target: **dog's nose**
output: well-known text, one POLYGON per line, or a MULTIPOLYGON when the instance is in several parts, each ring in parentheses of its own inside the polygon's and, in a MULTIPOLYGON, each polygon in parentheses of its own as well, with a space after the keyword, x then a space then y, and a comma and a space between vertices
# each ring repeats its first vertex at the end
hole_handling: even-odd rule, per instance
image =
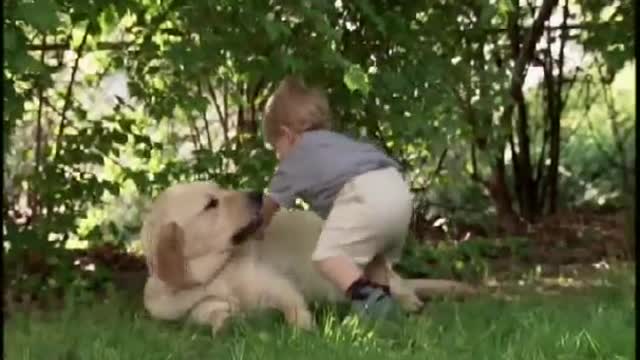
POLYGON ((263 199, 263 193, 261 192, 256 191, 252 191, 248 193, 248 197, 251 202, 260 206, 262 205, 263 199))

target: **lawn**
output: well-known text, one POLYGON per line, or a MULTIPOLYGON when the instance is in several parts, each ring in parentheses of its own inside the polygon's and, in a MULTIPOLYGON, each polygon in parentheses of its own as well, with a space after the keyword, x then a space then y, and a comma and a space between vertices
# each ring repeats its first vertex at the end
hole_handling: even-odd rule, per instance
POLYGON ((398 326, 371 331, 353 321, 339 322, 339 312, 322 306, 316 311, 319 325, 317 330, 310 333, 296 332, 284 326, 280 317, 273 313, 256 314, 248 319, 235 321, 221 334, 213 339, 207 327, 152 321, 138 305, 117 296, 104 301, 80 304, 68 303, 61 312, 14 313, 5 323, 5 358, 9 360, 28 359, 80 359, 84 360, 135 359, 332 359, 478 359, 635 359, 635 306, 634 295, 635 275, 628 270, 609 281, 609 285, 562 292, 554 295, 536 293, 532 289, 518 292, 515 296, 501 297, 486 295, 463 302, 432 301, 422 314, 410 318, 398 326))

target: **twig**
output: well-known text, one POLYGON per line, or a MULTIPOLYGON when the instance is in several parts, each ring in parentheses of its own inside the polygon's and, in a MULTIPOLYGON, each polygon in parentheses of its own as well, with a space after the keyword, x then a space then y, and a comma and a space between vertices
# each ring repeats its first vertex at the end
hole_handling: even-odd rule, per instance
POLYGON ((45 105, 59 117, 62 117, 62 115, 61 111, 56 108, 54 104, 53 105, 47 97, 43 97, 42 100, 43 104, 45 105))
POLYGON ((53 159, 54 164, 58 159, 59 155, 62 144, 62 140, 66 119, 66 114, 72 102, 72 98, 73 88, 77 72, 84 47, 88 38, 90 28, 93 23, 89 22, 86 27, 85 32, 82 39, 77 51, 77 56, 74 62, 72 70, 71 77, 66 91, 65 100, 61 114, 62 114, 60 121, 56 142, 56 146, 53 159))
MULTIPOLYGON (((106 153, 105 153, 98 149, 92 148, 93 149, 88 149, 86 150, 102 156, 110 160, 115 164, 122 168, 123 169, 127 169, 128 167, 121 163, 118 159, 113 157, 106 153)), ((68 127, 79 132, 81 129, 71 124, 68 127)))
POLYGON ((227 113, 226 98, 226 89, 223 95, 225 99, 224 104, 224 114, 218 102, 216 97, 214 88, 209 80, 206 81, 208 91, 211 97, 218 116, 220 122, 223 129, 223 137, 226 145, 229 141, 229 136, 228 131, 229 133, 227 113))
MULTIPOLYGON (((603 97, 609 113, 609 123, 614 143, 614 148, 618 153, 620 160, 620 165, 619 163, 624 189, 629 188, 627 171, 629 170, 627 166, 627 155, 624 146, 627 137, 630 132, 625 135, 621 135, 618 121, 619 113, 615 106, 614 99, 612 95, 612 91, 611 86, 608 86, 603 80, 601 83, 603 93, 603 97)), ((600 68, 598 68, 599 75, 603 78, 603 75, 600 68)))
POLYGON ((476 146, 473 141, 471 144, 471 153, 472 169, 471 173, 468 173, 468 170, 464 170, 473 182, 483 185, 486 189, 489 189, 490 184, 488 180, 482 179, 479 173, 478 168, 476 154, 476 146))
MULTIPOLYGON (((453 202, 441 202, 433 201, 426 199, 421 199, 418 201, 420 207, 438 207, 446 210, 455 212, 458 211, 464 212, 475 213, 481 212, 486 209, 480 206, 476 207, 472 206, 468 206, 454 205, 453 202)), ((414 188, 411 188, 411 192, 415 194, 420 193, 426 191, 427 187, 414 188)))
MULTIPOLYGON (((40 172, 41 145, 42 129, 42 115, 44 103, 43 99, 44 97, 44 86, 40 80, 38 91, 38 100, 39 98, 37 114, 36 133, 35 163, 36 172, 40 172)), ((45 54, 44 50, 41 54, 40 61, 43 65, 45 62, 45 54)), ((43 34, 42 44, 46 45, 47 35, 43 34)))
POLYGON ((191 113, 187 115, 188 118, 190 133, 192 140, 194 146, 196 150, 200 150, 202 147, 200 140, 200 133, 195 120, 191 117, 191 113))
MULTIPOLYGON (((214 150, 213 149, 212 140, 210 132, 209 123, 207 116, 207 111, 208 107, 206 107, 202 113, 202 115, 205 127, 205 131, 207 138, 207 143, 210 151, 214 150)), ((198 93, 201 98, 207 99, 202 90, 202 84, 198 84, 198 93)))
POLYGON ((256 138, 258 134, 258 124, 257 113, 258 111, 256 107, 256 100, 260 92, 264 88, 265 82, 264 77, 260 77, 256 83, 255 87, 251 93, 249 90, 249 84, 247 84, 247 100, 249 104, 250 108, 250 115, 252 126, 254 126, 255 134, 256 138))
POLYGON ((430 174, 428 179, 426 182, 426 187, 428 187, 431 183, 439 174, 443 168, 445 158, 446 158, 448 151, 448 146, 445 146, 444 150, 443 150, 438 159, 438 161, 436 167, 432 173, 430 174))
MULTIPOLYGON (((227 130, 228 130, 229 108, 228 103, 229 101, 228 96, 229 98, 228 80, 225 76, 222 80, 223 80, 223 101, 222 108, 224 116, 224 120, 226 124, 227 130)), ((225 138, 228 139, 228 134, 225 133, 225 138)))
MULTIPOLYGON (((36 124, 35 155, 35 172, 36 174, 40 172, 40 164, 42 156, 42 116, 44 104, 43 97, 44 99, 44 85, 42 79, 39 79, 38 84, 38 106, 36 124)), ((35 217, 39 211, 39 207, 36 205, 37 200, 32 198, 30 192, 27 194, 28 202, 33 211, 32 216, 35 217)), ((40 61, 44 66, 45 63, 45 54, 44 50, 41 54, 40 61)), ((47 34, 42 34, 42 44, 45 45, 47 38, 47 34)))
POLYGON ((595 146, 596 146, 609 162, 612 166, 619 168, 626 169, 626 164, 620 163, 613 154, 607 150, 605 145, 602 142, 597 135, 597 131, 595 130, 591 121, 587 120, 587 124, 588 128, 593 134, 593 142, 595 146))

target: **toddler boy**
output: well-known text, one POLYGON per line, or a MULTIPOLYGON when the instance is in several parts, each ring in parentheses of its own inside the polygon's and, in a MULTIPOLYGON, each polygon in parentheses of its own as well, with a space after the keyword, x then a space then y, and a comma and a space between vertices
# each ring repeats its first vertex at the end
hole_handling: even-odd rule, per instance
POLYGON ((328 99, 319 89, 308 88, 300 79, 288 77, 281 82, 267 104, 263 125, 266 141, 274 147, 279 164, 269 186, 269 194, 265 197, 263 211, 265 227, 280 207, 291 208, 299 197, 309 204, 312 210, 326 221, 311 259, 321 274, 346 294, 352 303, 352 308, 361 315, 374 318, 384 318, 398 310, 396 302, 391 298, 387 268, 400 257, 412 212, 412 198, 409 188, 399 171, 397 163, 371 144, 356 141, 344 135, 331 131, 331 117, 328 99))

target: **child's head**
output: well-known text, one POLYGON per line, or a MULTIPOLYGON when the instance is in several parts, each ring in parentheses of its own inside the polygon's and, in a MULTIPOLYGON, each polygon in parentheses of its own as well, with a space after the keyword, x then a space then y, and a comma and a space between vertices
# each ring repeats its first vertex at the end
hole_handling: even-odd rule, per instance
POLYGON ((276 151, 280 157, 282 153, 279 148, 285 148, 285 153, 297 136, 307 131, 330 128, 331 118, 329 103, 327 97, 321 90, 307 87, 300 79, 290 76, 282 80, 267 103, 263 124, 264 135, 267 142, 276 148, 276 151))

